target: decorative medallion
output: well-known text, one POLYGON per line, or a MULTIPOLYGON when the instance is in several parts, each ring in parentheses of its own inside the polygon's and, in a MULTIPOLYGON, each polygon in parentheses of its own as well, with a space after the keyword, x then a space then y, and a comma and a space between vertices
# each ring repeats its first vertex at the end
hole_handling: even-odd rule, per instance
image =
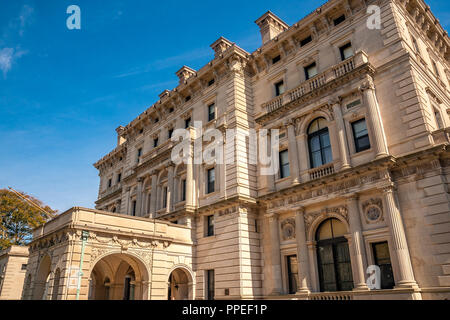
POLYGON ((379 198, 372 198, 372 199, 365 201, 362 205, 363 210, 365 218, 368 223, 375 223, 383 219, 382 204, 382 200, 379 198))
POLYGON ((283 240, 288 240, 295 239, 295 220, 292 218, 287 218, 281 222, 282 236, 283 240))

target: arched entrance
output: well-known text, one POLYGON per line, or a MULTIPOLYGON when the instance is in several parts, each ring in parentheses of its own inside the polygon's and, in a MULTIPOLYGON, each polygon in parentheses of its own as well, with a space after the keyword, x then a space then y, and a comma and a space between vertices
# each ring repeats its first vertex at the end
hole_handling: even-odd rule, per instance
POLYGON ((353 289, 353 282, 351 265, 348 242, 344 236, 347 232, 346 227, 341 221, 335 218, 330 218, 321 223, 316 232, 318 269, 319 273, 320 289, 322 292, 329 291, 347 291, 353 289))
POLYGON ((148 298, 148 281, 149 277, 145 265, 137 258, 128 254, 117 253, 106 256, 99 260, 92 269, 89 281, 89 291, 88 298, 94 300, 144 300, 148 298))
POLYGON ((183 268, 176 268, 170 273, 168 281, 168 300, 189 300, 193 299, 192 293, 193 293, 192 283, 192 279, 190 273, 183 268))
POLYGON ((51 269, 51 258, 47 255, 45 255, 40 262, 38 270, 36 276, 36 281, 34 282, 33 295, 33 300, 46 300, 48 295, 48 291, 51 269))

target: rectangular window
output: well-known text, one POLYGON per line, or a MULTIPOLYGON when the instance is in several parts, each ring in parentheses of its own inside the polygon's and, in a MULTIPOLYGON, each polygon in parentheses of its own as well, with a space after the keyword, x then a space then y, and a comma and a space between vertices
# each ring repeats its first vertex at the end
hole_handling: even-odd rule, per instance
POLYGON ((211 121, 215 119, 215 104, 213 103, 208 106, 208 121, 211 121))
POLYGON ((117 183, 121 182, 121 179, 122 175, 120 172, 117 177, 117 183))
POLYGON ((362 119, 352 123, 353 134, 354 138, 356 151, 357 153, 365 150, 370 149, 370 144, 368 132, 365 119, 362 119))
POLYGON ((317 75, 317 66, 315 62, 309 65, 304 68, 305 70, 305 76, 306 80, 307 80, 317 75))
POLYGON ((385 240, 385 242, 375 243, 372 244, 372 248, 374 259, 375 264, 380 267, 381 275, 381 289, 392 289, 395 284, 390 257, 388 244, 385 240))
POLYGON ((137 203, 136 200, 133 200, 132 203, 132 216, 135 216, 136 214, 136 207, 137 203))
POLYGON ((289 294, 294 294, 297 292, 298 284, 298 265, 297 256, 295 255, 290 255, 292 256, 287 256, 287 268, 288 278, 289 290, 289 294))
POLYGON ((214 215, 211 215, 206 217, 206 235, 207 237, 215 235, 214 234, 214 215))
POLYGON ((137 152, 137 163, 141 162, 140 161, 140 157, 142 156, 142 148, 139 148, 137 152))
POLYGON ((185 120, 185 129, 189 128, 191 125, 191 118, 190 117, 186 119, 185 120))
POLYGON ((187 103, 190 99, 191 101, 191 96, 190 95, 186 97, 185 100, 187 103))
POLYGON ((108 182, 108 187, 109 189, 112 185, 112 179, 109 179, 108 182))
POLYGON ((284 150, 280 152, 279 153, 280 172, 280 179, 285 178, 290 176, 289 160, 288 151, 289 150, 284 150))
POLYGON ((443 122, 441 116, 440 112, 436 109, 434 109, 434 114, 437 127, 437 129, 441 129, 444 128, 443 122))
POLYGON ((279 55, 278 55, 272 59, 272 64, 275 64, 281 60, 281 56, 279 55))
POLYGON ((300 46, 302 47, 311 42, 312 40, 312 38, 313 37, 309 36, 300 41, 300 46))
POLYGON ((153 139, 153 146, 155 149, 158 145, 158 138, 154 138, 156 139, 153 139))
POLYGON ((174 129, 172 128, 168 130, 168 139, 171 139, 173 134, 174 129))
POLYGON ((159 118, 155 118, 154 121, 154 123, 158 123, 159 122, 159 118))
POLYGON ((278 96, 279 96, 284 93, 285 90, 284 85, 284 81, 282 80, 276 83, 275 84, 275 95, 278 96))
POLYGON ((211 86, 215 83, 215 79, 214 78, 212 79, 208 82, 208 86, 211 86))
POLYGON ((353 56, 354 55, 353 50, 351 43, 347 43, 339 48, 340 49, 341 59, 344 60, 345 60, 353 56))
POLYGON ((27 264, 22 264, 21 269, 22 270, 26 270, 27 268, 27 264))
POLYGON ((336 26, 345 21, 345 15, 342 15, 337 18, 333 20, 334 24, 334 26, 336 26))
POLYGON ((436 62, 432 60, 433 69, 436 76, 438 77, 440 76, 436 62))
POLYGON ((167 199, 168 189, 169 188, 165 187, 163 189, 163 199, 162 208, 167 208, 167 199))
POLYGON ((181 201, 185 201, 186 199, 186 179, 183 179, 181 182, 181 201))
POLYGON ((207 292, 206 297, 207 300, 214 300, 215 288, 215 277, 214 270, 207 270, 206 273, 206 288, 207 292))
POLYGON ((208 170, 207 171, 207 194, 211 193, 215 191, 215 170, 216 169, 212 168, 208 170))
POLYGON ((413 43, 414 49, 416 53, 420 53, 420 50, 417 42, 413 35, 410 35, 411 38, 413 43))

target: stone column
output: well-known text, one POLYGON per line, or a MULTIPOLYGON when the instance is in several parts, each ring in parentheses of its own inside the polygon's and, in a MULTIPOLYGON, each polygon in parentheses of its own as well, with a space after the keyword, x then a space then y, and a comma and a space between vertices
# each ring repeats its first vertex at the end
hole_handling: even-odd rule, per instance
POLYGON ((297 143, 298 147, 299 154, 300 172, 304 174, 301 177, 301 181, 308 181, 309 179, 307 172, 308 168, 308 156, 309 158, 307 143, 307 136, 305 133, 301 133, 298 137, 297 143))
POLYGON ((130 215, 130 197, 131 187, 127 187, 126 189, 125 202, 125 211, 126 215, 130 215))
POLYGON ((190 155, 188 160, 186 164, 186 206, 189 210, 194 208, 194 168, 192 146, 190 146, 190 155))
POLYGON ((376 158, 380 158, 388 155, 388 149, 379 107, 376 96, 374 84, 372 78, 369 76, 367 76, 366 81, 358 89, 363 92, 363 97, 367 107, 369 120, 368 123, 372 128, 373 134, 373 147, 375 151, 376 158))
POLYGON ((287 124, 288 126, 288 137, 289 151, 288 149, 290 168, 290 172, 292 179, 292 183, 294 184, 298 184, 300 180, 299 173, 299 163, 297 145, 294 123, 291 121, 287 124))
POLYGON ((154 217, 156 211, 157 191, 157 175, 156 171, 153 171, 152 174, 151 179, 152 179, 151 183, 150 208, 150 216, 153 217, 154 217))
POLYGON ((386 218, 390 234, 392 247, 392 251, 398 264, 398 273, 399 279, 395 279, 396 285, 398 287, 417 287, 417 284, 414 278, 413 270, 409 253, 409 251, 400 211, 396 203, 394 187, 393 186, 384 187, 384 195, 386 207, 386 218))
POLYGON ((306 241, 304 214, 304 208, 301 208, 296 211, 295 222, 296 220, 296 239, 297 245, 298 267, 299 287, 298 292, 306 294, 310 292, 310 283, 309 266, 308 249, 306 241))
POLYGON ((138 182, 137 186, 136 203, 136 209, 135 216, 141 216, 142 202, 142 197, 143 189, 142 191, 143 184, 143 180, 145 180, 141 177, 137 180, 138 182))
POLYGON ((270 248, 270 262, 271 260, 270 269, 272 277, 272 289, 269 295, 280 295, 282 291, 281 265, 280 243, 279 238, 279 231, 278 214, 267 214, 269 224, 270 236, 271 243, 270 248))
POLYGON ((355 290, 369 290, 365 281, 365 274, 366 256, 363 242, 362 231, 359 208, 358 205, 358 195, 353 195, 346 199, 348 209, 348 213, 350 233, 352 238, 352 246, 351 257, 355 270, 353 270, 353 277, 355 290))
POLYGON ((174 168, 173 164, 169 164, 168 171, 168 182, 167 201, 167 206, 166 210, 167 212, 171 212, 173 210, 174 196, 174 168))
POLYGON ((348 143, 346 133, 345 126, 342 113, 340 101, 337 99, 333 99, 328 103, 332 106, 336 123, 339 146, 341 162, 341 169, 346 169, 351 167, 350 162, 350 157, 348 143))

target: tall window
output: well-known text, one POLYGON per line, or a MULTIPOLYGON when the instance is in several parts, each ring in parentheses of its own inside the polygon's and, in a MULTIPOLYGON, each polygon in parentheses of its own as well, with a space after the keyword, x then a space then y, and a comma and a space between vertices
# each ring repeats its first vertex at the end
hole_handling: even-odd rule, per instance
POLYGON ((302 47, 311 42, 312 40, 311 34, 310 36, 309 36, 305 38, 300 41, 300 46, 302 47))
POLYGON ((436 63, 433 59, 432 62, 433 70, 436 76, 438 77, 440 76, 438 68, 436 63))
POLYGON ((374 257, 374 263, 380 267, 381 275, 381 289, 391 289, 394 287, 395 283, 392 268, 389 251, 388 242, 382 242, 378 243, 372 243, 372 249, 374 257))
POLYGON ((183 179, 181 182, 181 201, 185 201, 186 199, 186 179, 183 179))
POLYGON ((158 138, 154 138, 153 141, 153 146, 155 149, 158 145, 158 138))
POLYGON ((337 219, 332 218, 322 222, 316 233, 317 247, 317 256, 319 273, 320 289, 322 292, 327 291, 349 291, 353 289, 353 282, 351 264, 348 244, 347 240, 344 236, 346 233, 346 228, 344 224, 337 219))
POLYGON ((109 179, 108 182, 108 187, 109 189, 112 185, 112 179, 109 179))
POLYGON ((298 265, 297 256, 295 255, 290 255, 292 256, 287 256, 287 262, 288 284, 289 294, 293 294, 297 292, 298 284, 298 265))
POLYGON ((304 68, 305 72, 305 76, 306 80, 307 80, 317 75, 318 71, 317 70, 317 66, 315 62, 309 65, 304 68))
POLYGON ((281 60, 281 56, 279 55, 275 56, 272 60, 272 64, 274 64, 280 61, 281 60))
POLYGON ((359 152, 370 149, 370 144, 368 132, 365 119, 362 119, 352 123, 352 127, 354 140, 355 144, 356 152, 359 152))
POLYGON ((211 193, 215 191, 215 169, 213 168, 207 170, 207 194, 211 193))
POLYGON ((285 89, 284 88, 284 83, 282 79, 281 81, 280 81, 276 83, 275 84, 275 95, 278 96, 284 93, 285 89))
POLYGON ((207 292, 206 297, 207 300, 214 300, 215 292, 215 275, 214 270, 207 270, 206 273, 206 288, 207 292))
POLYGON ((208 121, 211 121, 215 119, 215 104, 213 103, 208 106, 208 121))
POLYGON ((166 208, 167 206, 167 197, 168 189, 167 187, 163 187, 163 199, 162 208, 166 208))
POLYGON ((351 57, 354 53, 353 54, 353 49, 351 44, 350 42, 340 47, 341 60, 345 60, 351 57))
POLYGON ((437 129, 441 129, 444 128, 444 127, 441 115, 438 109, 437 108, 433 108, 434 112, 435 119, 437 127, 437 129))
POLYGON ((142 155, 142 148, 139 148, 137 151, 137 161, 135 162, 139 163, 140 161, 140 159, 142 155))
POLYGON ((335 26, 336 26, 345 21, 345 15, 342 15, 333 20, 335 26))
POLYGON ((136 200, 133 200, 132 203, 132 216, 136 216, 136 207, 137 203, 136 200))
POLYGON ((118 173, 117 179, 117 183, 121 182, 121 180, 122 174, 120 173, 118 173))
POLYGON ((280 179, 285 178, 290 176, 289 158, 288 154, 288 150, 284 150, 280 152, 279 153, 280 173, 280 179))
POLYGON ((329 133, 326 120, 323 118, 318 118, 311 123, 308 129, 308 139, 309 151, 310 155, 311 167, 314 168, 319 167, 328 163, 332 162, 332 153, 330 141, 329 137, 329 133))
POLYGON ((172 135, 173 135, 174 129, 172 128, 171 127, 168 131, 168 139, 171 139, 172 135))
POLYGON ((207 237, 215 235, 214 234, 214 215, 210 215, 206 217, 206 235, 207 237))
POLYGON ((185 129, 189 128, 191 125, 191 118, 190 117, 186 119, 185 120, 185 129))

